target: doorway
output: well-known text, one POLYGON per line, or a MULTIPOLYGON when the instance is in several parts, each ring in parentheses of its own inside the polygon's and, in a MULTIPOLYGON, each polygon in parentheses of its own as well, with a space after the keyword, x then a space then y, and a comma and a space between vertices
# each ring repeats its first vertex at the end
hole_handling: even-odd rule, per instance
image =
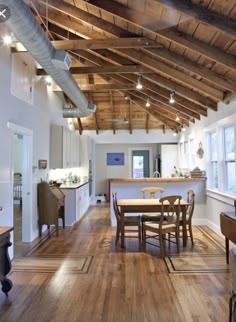
POLYGON ((131 166, 132 178, 141 178, 150 177, 150 150, 145 150, 139 149, 141 150, 131 150, 131 166))
POLYGON ((23 180, 22 176, 23 170, 23 136, 19 134, 14 134, 14 138, 13 151, 14 149, 13 171, 14 175, 13 176, 13 214, 14 236, 14 254, 19 254, 22 244, 22 205, 23 201, 22 196, 22 184, 23 180))
POLYGON ((16 250, 13 246, 14 252, 14 256, 19 251, 21 247, 23 242, 31 242, 32 240, 33 232, 32 234, 33 229, 32 225, 33 221, 32 216, 32 148, 33 136, 31 130, 17 125, 9 122, 7 127, 13 131, 13 154, 12 171, 18 179, 15 178, 15 186, 13 181, 13 187, 14 219, 14 237, 13 241, 16 248, 16 250), (14 215, 16 213, 16 218, 14 215))

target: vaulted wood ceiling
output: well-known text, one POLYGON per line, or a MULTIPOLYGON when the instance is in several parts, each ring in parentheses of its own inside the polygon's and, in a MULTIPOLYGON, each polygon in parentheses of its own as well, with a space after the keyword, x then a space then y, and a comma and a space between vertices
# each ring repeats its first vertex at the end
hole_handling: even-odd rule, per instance
MULTIPOLYGON (((209 109, 217 111, 217 102, 228 103, 235 94, 236 84, 236 0, 108 0, 70 0, 66 1, 50 0, 29 0, 29 5, 56 48, 67 50, 73 58, 73 64, 70 71, 89 100, 97 105, 97 111, 91 116, 74 120, 75 127, 81 133, 85 130, 94 130, 98 132, 106 130, 126 130, 131 133, 137 129, 156 129, 180 131, 183 126, 188 126, 201 118, 206 117, 209 109), (140 75, 143 89, 137 91, 136 84, 140 75), (169 103, 170 94, 174 92, 175 104, 169 103), (144 106, 148 98, 150 102, 150 107, 144 106), (176 121, 177 112, 181 120, 176 121), (118 122, 124 119, 129 122, 118 122)), ((38 69, 38 75, 43 75, 44 71, 38 69)), ((55 85, 52 90, 60 91, 55 85)))

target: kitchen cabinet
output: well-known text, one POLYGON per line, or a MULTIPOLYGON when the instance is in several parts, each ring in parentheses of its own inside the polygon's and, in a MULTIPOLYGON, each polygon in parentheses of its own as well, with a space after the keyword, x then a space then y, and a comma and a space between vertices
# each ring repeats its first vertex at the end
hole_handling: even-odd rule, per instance
POLYGON ((80 139, 79 134, 73 132, 68 129, 61 126, 55 125, 51 125, 50 134, 50 168, 71 168, 80 166, 80 139))
POLYGON ((74 184, 62 185, 61 188, 63 192, 65 195, 65 225, 68 226, 72 226, 74 223, 82 218, 88 209, 90 204, 89 193, 89 184, 87 181, 86 183, 80 186, 78 184, 74 184))

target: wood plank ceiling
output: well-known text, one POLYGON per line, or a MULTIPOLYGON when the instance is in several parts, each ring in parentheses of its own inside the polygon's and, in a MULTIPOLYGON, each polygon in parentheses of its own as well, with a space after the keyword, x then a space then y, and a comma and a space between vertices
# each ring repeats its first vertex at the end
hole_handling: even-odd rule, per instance
MULTIPOLYGON (((147 133, 152 129, 179 131, 184 127, 207 116, 208 108, 216 112, 218 102, 228 103, 235 94, 236 84, 236 0, 108 0, 69 0, 65 1, 51 0, 29 0, 29 5, 56 48, 67 50, 73 58, 73 64, 70 70, 80 87, 90 101, 96 104, 97 111, 91 116, 74 120, 75 127, 81 133, 85 130, 94 130, 98 133, 105 130, 126 130, 130 133, 138 129, 145 129, 147 133), (135 89, 139 78, 143 86, 141 90, 135 89), (174 97, 175 103, 169 103, 170 95, 174 97), (150 106, 145 107, 148 99, 150 106)), ((38 75, 44 75, 44 70, 38 70, 38 75)), ((54 85, 53 90, 58 91, 58 87, 54 85)))

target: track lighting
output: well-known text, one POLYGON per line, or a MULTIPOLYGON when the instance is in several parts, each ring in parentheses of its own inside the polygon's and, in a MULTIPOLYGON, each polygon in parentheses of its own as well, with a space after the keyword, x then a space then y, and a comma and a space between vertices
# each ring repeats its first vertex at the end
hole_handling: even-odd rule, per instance
POLYGON ((151 103, 150 105, 150 98, 148 97, 145 105, 147 108, 150 107, 151 103))
POLYGON ((141 81, 141 76, 139 76, 138 81, 136 87, 136 89, 141 90, 143 87, 141 81))
POLYGON ((175 93, 174 91, 171 93, 170 94, 169 104, 170 103, 172 104, 176 102, 175 101, 174 97, 175 93))
POLYGON ((179 112, 176 113, 176 118, 175 119, 176 121, 180 121, 179 112))
POLYGON ((48 75, 48 77, 47 75, 45 79, 46 85, 50 87, 52 84, 52 80, 51 76, 48 75))
POLYGON ((12 43, 12 37, 9 35, 7 35, 3 37, 3 40, 4 44, 9 45, 12 43))

